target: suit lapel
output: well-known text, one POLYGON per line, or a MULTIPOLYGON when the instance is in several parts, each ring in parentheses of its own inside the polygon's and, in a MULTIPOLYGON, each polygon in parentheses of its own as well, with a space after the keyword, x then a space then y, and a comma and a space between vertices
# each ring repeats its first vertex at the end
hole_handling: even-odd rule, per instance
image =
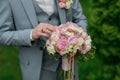
POLYGON ((58 0, 55 0, 57 4, 58 11, 61 24, 67 23, 66 22, 66 14, 65 9, 63 9, 59 7, 59 3, 58 0))
POLYGON ((29 19, 31 22, 34 28, 38 23, 37 18, 33 4, 32 0, 21 0, 22 3, 25 10, 27 14, 29 19))

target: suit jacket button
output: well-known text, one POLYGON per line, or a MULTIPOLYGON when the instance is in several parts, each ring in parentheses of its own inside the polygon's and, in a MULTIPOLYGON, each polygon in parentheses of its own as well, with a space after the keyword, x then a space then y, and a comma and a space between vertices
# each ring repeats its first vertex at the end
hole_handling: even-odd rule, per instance
POLYGON ((51 20, 51 18, 50 16, 48 20, 51 20))
POLYGON ((41 48, 40 46, 40 50, 43 50, 42 46, 41 48))

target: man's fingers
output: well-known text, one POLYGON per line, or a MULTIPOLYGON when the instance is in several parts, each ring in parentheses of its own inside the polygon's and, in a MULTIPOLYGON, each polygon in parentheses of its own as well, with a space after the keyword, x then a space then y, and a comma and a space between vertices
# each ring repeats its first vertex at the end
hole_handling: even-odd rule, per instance
POLYGON ((39 26, 39 28, 46 29, 50 30, 51 32, 55 31, 55 27, 53 25, 46 23, 40 23, 39 26))
POLYGON ((54 30, 55 32, 55 27, 53 25, 46 23, 45 22, 45 27, 49 30, 53 32, 54 30))
POLYGON ((51 30, 45 29, 41 31, 44 33, 46 33, 50 35, 52 32, 50 31, 51 30))
POLYGON ((45 33, 41 33, 40 31, 39 35, 41 38, 41 36, 45 37, 49 37, 49 35, 45 33))
POLYGON ((32 34, 34 39, 37 39, 41 37, 49 37, 54 30, 55 32, 55 27, 50 24, 46 23, 41 23, 37 26, 36 27, 35 29, 34 29, 32 34))
POLYGON ((55 27, 50 25, 46 26, 46 28, 52 32, 53 32, 55 31, 55 27))

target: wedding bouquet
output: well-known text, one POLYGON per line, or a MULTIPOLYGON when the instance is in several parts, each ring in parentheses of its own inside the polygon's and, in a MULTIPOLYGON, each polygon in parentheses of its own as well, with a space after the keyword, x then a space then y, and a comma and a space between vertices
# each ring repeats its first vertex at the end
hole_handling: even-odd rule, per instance
POLYGON ((77 54, 76 54, 78 51, 82 53, 79 54, 86 54, 91 48, 91 39, 90 37, 84 29, 80 27, 76 24, 71 22, 67 22, 66 24, 61 24, 60 26, 56 26, 56 31, 52 33, 51 37, 47 40, 46 44, 46 48, 47 48, 49 54, 55 56, 53 55, 57 55, 62 56, 62 68, 64 72, 64 80, 73 80, 74 70, 74 60, 75 54, 77 57, 77 54))

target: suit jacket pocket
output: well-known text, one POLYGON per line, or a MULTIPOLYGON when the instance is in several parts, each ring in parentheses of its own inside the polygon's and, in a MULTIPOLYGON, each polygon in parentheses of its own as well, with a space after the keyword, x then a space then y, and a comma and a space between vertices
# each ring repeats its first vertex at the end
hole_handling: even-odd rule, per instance
POLYGON ((19 56, 20 65, 21 67, 25 67, 25 68, 29 66, 30 65, 30 61, 29 58, 28 53, 25 53, 24 50, 22 51, 20 51, 19 56))
POLYGON ((20 59, 20 65, 26 67, 30 65, 30 61, 26 59, 27 60, 20 59))

